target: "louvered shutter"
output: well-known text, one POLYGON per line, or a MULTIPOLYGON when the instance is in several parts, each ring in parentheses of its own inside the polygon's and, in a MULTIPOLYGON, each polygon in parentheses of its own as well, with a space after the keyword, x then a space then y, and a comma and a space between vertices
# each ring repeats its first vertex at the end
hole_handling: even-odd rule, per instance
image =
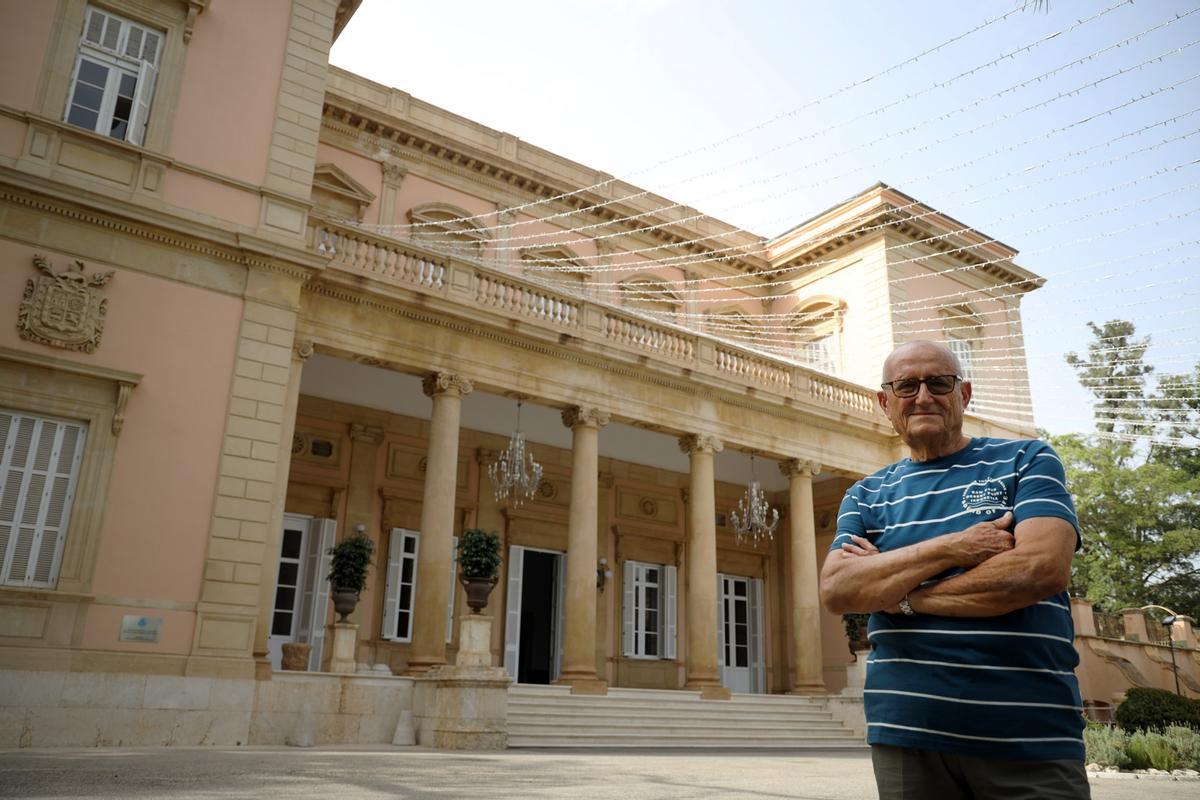
POLYGON ((129 142, 136 145, 142 145, 148 121, 151 100, 153 95, 157 72, 155 67, 150 61, 141 61, 135 89, 127 136, 129 142))
POLYGON ((677 658, 677 622, 676 618, 677 610, 676 590, 677 584, 677 568, 673 565, 665 565, 664 620, 664 637, 665 647, 664 658, 671 660, 677 658))
POLYGON ((314 521, 309 538, 317 543, 317 553, 311 614, 311 638, 310 671, 320 671, 323 660, 323 652, 328 614, 330 589, 329 576, 331 571, 332 557, 330 550, 336 542, 336 519, 321 519, 314 521))
POLYGON ((751 692, 756 693, 763 693, 765 684, 763 632, 762 579, 754 578, 749 580, 750 588, 749 607, 748 612, 750 653, 751 663, 751 692))
POLYGON ((86 425, 82 423, 49 419, 0 410, 0 526, 0 584, 51 587, 56 583, 74 491, 86 437, 86 425))
POLYGON ((623 595, 622 614, 622 653, 626 656, 635 656, 636 620, 636 589, 635 580, 636 562, 627 560, 623 563, 622 576, 622 591, 623 595))
POLYGON ((719 573, 717 577, 717 596, 716 619, 718 638, 718 663, 721 682, 724 686, 724 672, 727 661, 725 626, 727 618, 723 590, 725 583, 723 575, 719 573))
POLYGON ((381 638, 392 640, 399 639, 397 629, 399 596, 401 581, 401 566, 403 558, 404 529, 394 528, 390 531, 386 571, 385 593, 381 626, 381 638))
POLYGON ((504 666, 511 678, 516 681, 518 673, 522 579, 524 547, 512 545, 509 549, 507 590, 506 595, 506 612, 504 666))
POLYGON ((452 546, 451 557, 449 561, 449 584, 445 641, 448 644, 452 642, 454 614, 457 590, 457 553, 458 537, 452 537, 452 546))
POLYGON ((566 612, 565 604, 566 564, 567 554, 556 554, 554 561, 555 567, 555 583, 557 587, 554 641, 554 656, 551 680, 556 682, 561 675, 562 670, 563 652, 566 612))

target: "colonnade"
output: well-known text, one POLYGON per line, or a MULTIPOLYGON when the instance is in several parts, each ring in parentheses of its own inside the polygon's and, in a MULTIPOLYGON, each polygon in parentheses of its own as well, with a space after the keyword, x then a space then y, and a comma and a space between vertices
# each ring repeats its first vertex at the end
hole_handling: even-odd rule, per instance
MULTIPOLYGON (((595 654, 597 603, 595 581, 598 532, 599 430, 610 421, 609 414, 599 409, 576 406, 562 412, 562 421, 572 432, 573 442, 562 672, 560 681, 584 692, 604 691, 604 680, 596 673, 595 654)), ((705 434, 687 434, 679 438, 679 447, 690 459, 687 525, 685 607, 687 616, 686 687, 711 697, 728 696, 720 686, 716 609, 717 566, 714 455, 724 447, 718 438, 705 434)), ((421 516, 422 544, 418 554, 415 608, 446 608, 448 587, 444 578, 450 566, 455 494, 455 476, 462 398, 472 391, 472 382, 458 374, 439 372, 426 376, 422 387, 433 402, 421 516)), ((800 693, 823 692, 812 480, 820 465, 791 458, 779 466, 789 479, 793 657, 792 692, 800 693)), ((417 675, 445 662, 445 617, 434 614, 416 614, 408 673, 417 675)))

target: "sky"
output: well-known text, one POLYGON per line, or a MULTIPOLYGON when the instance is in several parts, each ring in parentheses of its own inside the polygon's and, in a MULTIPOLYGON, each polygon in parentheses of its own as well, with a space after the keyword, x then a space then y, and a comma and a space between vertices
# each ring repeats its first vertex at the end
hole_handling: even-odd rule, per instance
POLYGON ((1047 9, 1022 8, 1017 0, 811 3, 707 0, 458 2, 444 5, 365 0, 333 48, 330 60, 336 65, 630 182, 760 235, 773 236, 882 180, 1021 252, 1014 262, 1049 279, 1021 304, 1030 383, 987 387, 998 409, 1032 403, 1036 423, 1053 433, 1092 430, 1091 400, 1063 359, 1066 352, 1087 349, 1089 321, 1129 320, 1152 341, 1146 357, 1159 373, 1191 372, 1200 356, 1200 1, 1050 0, 1047 9))

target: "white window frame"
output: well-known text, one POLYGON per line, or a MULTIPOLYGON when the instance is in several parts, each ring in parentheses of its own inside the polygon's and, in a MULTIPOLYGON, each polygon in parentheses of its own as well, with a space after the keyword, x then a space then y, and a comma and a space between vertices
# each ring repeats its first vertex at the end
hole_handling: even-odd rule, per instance
POLYGON ((56 587, 83 455, 87 444, 88 424, 83 421, 65 419, 0 407, 0 414, 10 417, 7 430, 3 434, 4 445, 0 452, 0 524, 10 527, 0 558, 0 585, 13 587, 50 588, 56 587), (24 424, 31 425, 29 444, 22 463, 13 463, 18 455, 16 433, 24 424), (34 459, 47 436, 53 436, 44 468, 36 468, 34 459), (64 441, 73 428, 74 446, 66 464, 62 463, 64 441), (57 520, 50 519, 56 485, 60 509, 57 520), (24 552, 24 567, 18 576, 11 575, 20 554, 24 552), (29 531, 26 549, 21 547, 23 529, 29 531), (38 576, 41 564, 45 564, 44 576, 38 576))
MULTIPOLYGON (((384 605, 381 623, 381 638, 398 643, 411 643, 416 611, 417 587, 420 544, 420 533, 409 529, 394 528, 390 531, 386 575, 384 605), (409 601, 406 608, 400 606, 403 570, 405 561, 412 561, 409 601), (407 631, 402 635, 397 632, 399 614, 403 611, 408 613, 407 631), (404 543, 407 539, 413 542, 412 553, 404 552, 404 543)), ((452 639, 454 610, 456 601, 457 565, 457 537, 453 537, 449 573, 450 583, 447 608, 445 642, 450 643, 452 639)))
POLYGON ((624 657, 651 660, 674 660, 676 656, 676 594, 677 572, 675 566, 628 560, 623 564, 623 625, 622 648, 624 657), (647 613, 650 609, 646 602, 647 591, 651 588, 658 589, 658 601, 654 609, 657 616, 657 624, 651 632, 646 622, 647 613), (646 653, 648 634, 653 634, 657 641, 656 653, 646 653), (658 570, 658 581, 654 584, 647 579, 650 570, 658 570))
POLYGON ((975 373, 974 354, 973 343, 967 339, 954 335, 950 335, 947 340, 948 347, 959 360, 962 370, 962 377, 964 381, 973 382, 975 373))
POLYGON ((88 5, 85 12, 83 27, 68 89, 63 118, 68 124, 85 127, 69 120, 82 65, 85 60, 108 69, 96 120, 90 131, 139 146, 143 144, 159 67, 167 38, 166 32, 140 24, 114 13, 88 5), (128 123, 123 137, 114 137, 111 132, 122 76, 131 76, 135 80, 128 123), (112 25, 119 26, 110 46, 88 40, 88 32, 99 21, 102 40, 112 25), (151 36, 156 41, 151 59, 144 59, 145 43, 151 36), (138 49, 136 54, 129 54, 130 47, 138 49))

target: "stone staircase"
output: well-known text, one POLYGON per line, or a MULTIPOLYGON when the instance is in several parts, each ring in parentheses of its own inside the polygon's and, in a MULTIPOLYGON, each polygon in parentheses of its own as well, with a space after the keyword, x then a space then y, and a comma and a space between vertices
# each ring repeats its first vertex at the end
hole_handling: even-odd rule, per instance
POLYGON ((734 694, 731 700, 702 700, 698 692, 636 689, 610 689, 606 696, 571 695, 568 687, 513 684, 508 691, 508 742, 510 748, 735 748, 758 749, 866 749, 865 741, 833 717, 820 698, 773 695, 734 694))

